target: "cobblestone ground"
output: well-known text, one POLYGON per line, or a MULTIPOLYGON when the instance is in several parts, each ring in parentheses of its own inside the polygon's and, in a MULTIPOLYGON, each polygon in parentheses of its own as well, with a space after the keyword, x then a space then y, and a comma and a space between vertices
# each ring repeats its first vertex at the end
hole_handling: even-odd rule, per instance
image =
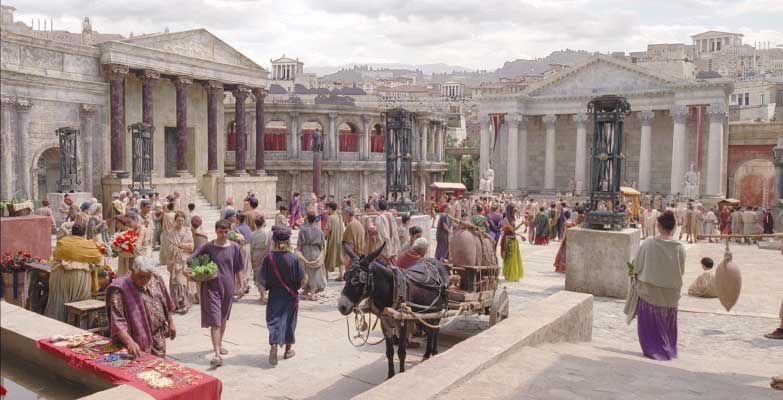
MULTIPOLYGON (((255 290, 234 305, 225 340, 229 353, 222 368, 209 371, 224 382, 224 398, 237 399, 281 398, 288 399, 347 399, 382 382, 387 374, 383 345, 354 348, 347 340, 346 321, 336 310, 336 302, 342 286, 330 279, 328 290, 318 302, 301 301, 297 334, 297 356, 291 360, 282 360, 277 368, 272 369, 267 363, 268 349, 263 306, 258 303, 258 295, 255 290)), ((716 299, 698 299, 683 297, 679 318, 679 336, 680 352, 698 360, 717 359, 729 364, 733 358, 764 365, 783 365, 783 342, 764 339, 762 335, 778 327, 777 316, 783 294, 783 257, 779 252, 758 249, 754 246, 732 246, 732 251, 743 272, 743 290, 739 301, 731 313, 726 313, 716 299)), ((564 289, 564 275, 554 272, 552 266, 559 244, 555 242, 547 246, 521 245, 525 269, 524 279, 517 283, 504 283, 511 300, 511 313, 520 312, 535 302, 564 289)), ((619 299, 595 298, 594 310, 593 348, 609 349, 636 355, 640 353, 636 336, 636 324, 626 325, 622 312, 623 304, 619 299)), ((168 356, 199 370, 207 370, 211 356, 208 330, 200 328, 197 305, 189 314, 175 317, 179 336, 168 344, 168 356)), ((445 350, 456 342, 488 328, 487 317, 469 316, 457 320, 442 331, 441 343, 445 350)), ((688 285, 700 273, 699 260, 704 256, 712 256, 718 263, 723 253, 723 245, 702 243, 687 246, 688 252, 685 281, 688 285)), ((407 363, 410 368, 420 361, 422 352, 415 349, 409 352, 407 363)), ((160 272, 167 279, 166 269, 161 267, 160 272)), ((375 340, 379 337, 376 331, 370 339, 375 340)))

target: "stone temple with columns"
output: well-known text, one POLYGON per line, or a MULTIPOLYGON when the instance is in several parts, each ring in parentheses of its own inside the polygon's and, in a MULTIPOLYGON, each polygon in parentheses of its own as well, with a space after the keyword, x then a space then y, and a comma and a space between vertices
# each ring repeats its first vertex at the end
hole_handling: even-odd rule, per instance
POLYGON ((587 104, 595 96, 610 94, 626 97, 633 112, 625 119, 624 174, 627 185, 637 187, 641 192, 684 193, 684 178, 691 164, 700 165, 700 197, 721 197, 725 192, 727 176, 726 161, 728 150, 727 98, 733 89, 732 80, 685 81, 649 70, 611 56, 597 55, 570 69, 555 74, 518 93, 478 97, 481 128, 480 156, 482 176, 489 166, 495 171, 495 190, 534 193, 566 193, 574 189, 582 195, 589 185, 589 163, 592 140, 593 124, 587 112, 587 104), (494 131, 494 125, 499 125, 497 138, 494 131), (499 120, 500 124, 492 124, 493 119, 499 120))
MULTIPOLYGON (((40 31, 14 19, 14 7, 2 5, 2 73, 0 78, 2 102, 0 199, 23 198, 39 201, 58 191, 60 151, 56 130, 63 127, 78 128, 77 151, 79 187, 75 189, 101 198, 106 210, 112 193, 133 187, 132 170, 134 153, 130 126, 143 122, 154 127, 150 152, 152 165, 151 182, 155 191, 164 194, 180 191, 185 203, 200 196, 217 205, 230 196, 240 199, 253 191, 265 211, 273 211, 277 194, 288 200, 293 192, 312 192, 311 134, 318 128, 323 132, 325 148, 323 165, 322 190, 339 198, 349 195, 364 197, 385 190, 384 127, 380 117, 385 108, 376 103, 362 106, 279 101, 269 94, 270 82, 278 78, 205 29, 124 37, 96 32, 86 17, 81 33, 48 30, 40 31)), ((445 160, 446 114, 427 111, 419 113, 413 149, 414 192, 423 194, 432 182, 444 179, 447 168, 445 160)))

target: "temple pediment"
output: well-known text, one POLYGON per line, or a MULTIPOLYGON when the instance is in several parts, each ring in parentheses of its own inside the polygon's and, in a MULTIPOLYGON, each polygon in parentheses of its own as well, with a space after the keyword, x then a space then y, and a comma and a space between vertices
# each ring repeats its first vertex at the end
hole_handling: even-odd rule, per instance
POLYGON ((606 56, 598 55, 570 69, 556 74, 528 88, 527 94, 532 97, 573 97, 594 96, 604 94, 616 94, 620 95, 643 92, 667 90, 673 85, 682 82, 677 78, 666 76, 625 61, 606 56))
POLYGON ((203 28, 189 31, 156 34, 132 37, 121 41, 130 44, 188 57, 197 58, 220 63, 257 69, 263 69, 259 65, 203 28))

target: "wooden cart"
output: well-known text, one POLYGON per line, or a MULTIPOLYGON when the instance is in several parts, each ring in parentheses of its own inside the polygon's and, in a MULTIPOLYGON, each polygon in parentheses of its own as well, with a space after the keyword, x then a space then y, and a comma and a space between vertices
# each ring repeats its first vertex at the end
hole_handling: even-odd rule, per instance
POLYGON ((384 309, 384 314, 388 317, 400 320, 428 320, 469 315, 488 315, 490 327, 505 319, 509 316, 509 298, 505 287, 498 288, 500 272, 500 266, 456 266, 449 264, 444 264, 450 275, 459 275, 459 286, 449 287, 448 292, 448 310, 428 313, 403 312, 389 308, 384 309))

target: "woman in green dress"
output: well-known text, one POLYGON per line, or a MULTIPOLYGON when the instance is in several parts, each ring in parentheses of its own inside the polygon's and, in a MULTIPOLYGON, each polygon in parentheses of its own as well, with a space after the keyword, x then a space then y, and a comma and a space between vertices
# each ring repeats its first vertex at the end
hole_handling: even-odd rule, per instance
POLYGON ((513 203, 509 202, 506 206, 502 230, 503 234, 501 241, 501 253, 503 257, 503 274, 507 282, 517 282, 522 279, 524 272, 524 268, 518 241, 516 236, 515 213, 515 207, 513 203))

